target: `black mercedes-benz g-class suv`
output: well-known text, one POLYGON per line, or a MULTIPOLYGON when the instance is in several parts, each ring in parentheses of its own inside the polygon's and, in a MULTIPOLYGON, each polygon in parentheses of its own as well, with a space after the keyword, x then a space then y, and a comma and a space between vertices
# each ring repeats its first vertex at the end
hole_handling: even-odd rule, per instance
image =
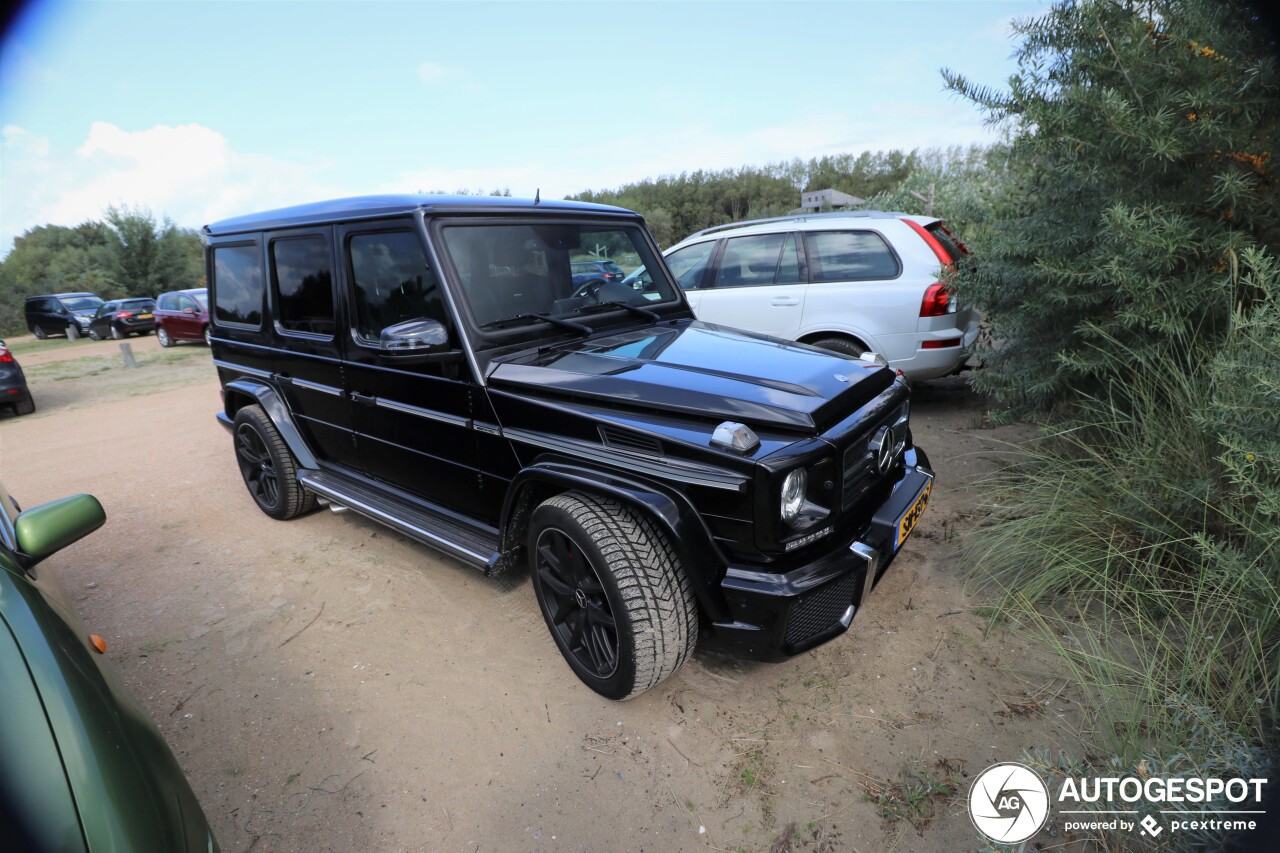
POLYGON ((933 480, 925 455, 911 443, 907 381, 868 356, 860 359, 696 321, 638 215, 618 208, 572 202, 441 196, 386 196, 331 201, 226 220, 204 228, 212 312, 212 351, 224 395, 219 419, 232 431, 235 456, 252 497, 266 514, 287 520, 323 503, 356 511, 490 574, 525 563, 551 635, 578 678, 607 698, 629 699, 677 671, 700 636, 745 657, 780 660, 841 635, 926 508, 933 480), (653 285, 642 293, 616 282, 572 283, 573 263, 600 257, 652 273, 653 285))

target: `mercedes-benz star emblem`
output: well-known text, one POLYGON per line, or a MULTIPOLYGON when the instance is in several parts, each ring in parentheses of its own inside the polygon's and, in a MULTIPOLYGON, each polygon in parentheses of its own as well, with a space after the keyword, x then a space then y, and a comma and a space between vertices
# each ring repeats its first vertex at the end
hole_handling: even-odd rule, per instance
POLYGON ((875 434, 869 444, 869 449, 878 473, 882 475, 886 474, 892 466, 896 444, 896 437, 892 429, 887 426, 882 426, 875 434))

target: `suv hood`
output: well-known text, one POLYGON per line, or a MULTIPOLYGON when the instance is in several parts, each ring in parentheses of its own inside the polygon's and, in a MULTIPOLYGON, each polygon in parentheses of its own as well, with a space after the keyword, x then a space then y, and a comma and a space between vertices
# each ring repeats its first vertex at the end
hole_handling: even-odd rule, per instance
POLYGON ((519 385, 521 394, 594 399, 613 408, 647 409, 821 433, 864 405, 891 384, 895 375, 887 368, 838 356, 821 350, 735 329, 688 320, 565 343, 533 354, 522 353, 499 360, 488 379, 495 389, 519 385))

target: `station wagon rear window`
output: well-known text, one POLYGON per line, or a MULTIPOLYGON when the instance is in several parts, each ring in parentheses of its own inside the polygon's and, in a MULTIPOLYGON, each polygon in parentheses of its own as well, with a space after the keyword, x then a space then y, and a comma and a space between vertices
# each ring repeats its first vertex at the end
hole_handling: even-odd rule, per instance
POLYGON ((811 280, 817 282, 894 279, 901 273, 897 258, 883 238, 873 231, 816 231, 806 233, 805 237, 811 266, 811 280))

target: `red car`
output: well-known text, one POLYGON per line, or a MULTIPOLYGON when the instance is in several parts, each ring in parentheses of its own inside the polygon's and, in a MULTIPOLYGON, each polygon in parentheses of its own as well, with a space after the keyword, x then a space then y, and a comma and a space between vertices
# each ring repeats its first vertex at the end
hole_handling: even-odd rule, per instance
POLYGON ((181 341, 200 341, 209 342, 209 315, 207 291, 204 287, 164 293, 158 297, 154 313, 157 339, 162 347, 170 347, 181 341))

